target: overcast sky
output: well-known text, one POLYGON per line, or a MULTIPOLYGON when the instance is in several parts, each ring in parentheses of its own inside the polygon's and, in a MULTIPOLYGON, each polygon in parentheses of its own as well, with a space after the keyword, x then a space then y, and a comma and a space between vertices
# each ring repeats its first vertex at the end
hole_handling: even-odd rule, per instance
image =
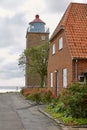
POLYGON ((36 14, 39 14, 41 19, 45 22, 47 27, 49 27, 50 31, 50 35, 51 35, 58 23, 65 11, 70 2, 74 2, 85 3, 87 2, 86 0, 47 0, 0 0, 0 86, 24 86, 24 72, 23 74, 22 69, 19 68, 18 64, 18 60, 19 56, 25 48, 26 43, 26 39, 25 36, 29 21, 30 22, 34 19, 36 14))

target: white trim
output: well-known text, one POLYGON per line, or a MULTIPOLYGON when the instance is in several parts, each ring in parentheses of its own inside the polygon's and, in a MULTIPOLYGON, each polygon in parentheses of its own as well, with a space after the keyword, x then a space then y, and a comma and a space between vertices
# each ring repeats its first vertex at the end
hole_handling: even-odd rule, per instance
POLYGON ((63 38, 61 38, 63 37, 59 38, 58 42, 59 48, 60 51, 63 47, 63 38))
POLYGON ((53 73, 50 73, 50 87, 53 87, 53 73))
POLYGON ((65 69, 67 68, 63 69, 63 87, 66 88, 67 86, 67 69, 65 69))
POLYGON ((45 38, 45 35, 42 35, 41 38, 41 40, 45 40, 46 36, 45 38))
POLYGON ((52 55, 56 54, 55 53, 55 44, 53 44, 52 47, 52 55))

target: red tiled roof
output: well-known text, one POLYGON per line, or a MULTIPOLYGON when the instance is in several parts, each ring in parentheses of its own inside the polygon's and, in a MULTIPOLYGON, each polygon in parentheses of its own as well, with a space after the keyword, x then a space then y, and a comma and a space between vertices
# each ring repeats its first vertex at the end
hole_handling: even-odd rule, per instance
POLYGON ((67 9, 65 13, 57 27, 54 32, 51 38, 51 40, 54 38, 60 29, 62 24, 63 27, 64 26, 65 33, 67 41, 68 46, 71 54, 72 58, 87 58, 87 4, 71 3, 67 9))
POLYGON ((34 20, 31 22, 30 23, 34 22, 38 22, 46 24, 39 18, 39 15, 36 15, 34 20))

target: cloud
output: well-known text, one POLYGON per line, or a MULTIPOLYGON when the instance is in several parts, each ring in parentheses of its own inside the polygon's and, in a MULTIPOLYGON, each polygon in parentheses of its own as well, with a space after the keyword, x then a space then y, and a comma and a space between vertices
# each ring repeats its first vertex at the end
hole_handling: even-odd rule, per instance
POLYGON ((12 79, 17 78, 24 77, 24 72, 19 68, 18 64, 18 60, 19 54, 17 53, 13 53, 12 55, 9 49, 10 48, 3 48, 2 50, 1 48, 0 55, 0 62, 1 60, 0 65, 0 79, 12 79))
POLYGON ((17 60, 13 60, 15 61, 11 61, 7 62, 9 61, 4 61, 4 65, 1 64, 0 69, 0 79, 12 79, 17 78, 24 77, 24 72, 19 69, 18 62, 17 60))
POLYGON ((26 42, 25 40, 26 30, 25 13, 23 12, 16 14, 11 18, 7 17, 3 18, 1 16, 0 25, 0 53, 0 79, 12 79, 17 78, 24 77, 24 73, 23 73, 18 66, 18 60, 20 53, 24 50, 26 42))
POLYGON ((25 37, 25 33, 24 35, 25 31, 26 26, 25 28, 26 24, 25 20, 24 16, 25 18, 25 13, 19 13, 17 14, 11 18, 7 17, 5 18, 1 18, 0 23, 0 32, 1 30, 0 37, 0 47, 14 46, 20 44, 18 45, 23 44, 19 42, 22 42, 25 37))
POLYGON ((52 13, 63 13, 64 11, 67 7, 70 2, 70 0, 59 0, 61 1, 55 0, 50 0, 52 1, 48 0, 45 0, 45 1, 47 5, 48 11, 50 11, 52 13))
POLYGON ((61 1, 55 0, 50 0, 52 1, 48 0, 45 0, 45 2, 47 6, 47 11, 50 11, 52 13, 64 13, 71 1, 72 2, 84 2, 81 0, 59 0, 61 1))
POLYGON ((7 84, 12 84, 12 82, 17 85, 19 80, 20 84, 24 83, 24 72, 19 68, 18 64, 18 60, 19 56, 24 49, 25 48, 26 40, 25 38, 27 26, 26 19, 26 12, 21 10, 16 11, 18 10, 15 9, 20 9, 18 7, 21 5, 24 0, 15 1, 10 0, 6 1, 2 0, 4 1, 0 1, 0 85, 7 84), (22 78, 23 82, 20 82, 22 78), (20 1, 20 3, 18 2, 20 1), (13 11, 15 10, 15 12, 13 11), (17 11, 17 14, 16 12, 17 11), (15 80, 15 83, 14 82, 15 80))
POLYGON ((14 87, 12 86, 25 86, 24 79, 24 77, 18 77, 20 78, 8 79, 0 79, 0 87, 3 86, 1 87, 5 86, 9 87, 8 86, 14 87))
POLYGON ((7 16, 12 17, 14 14, 14 12, 3 8, 1 6, 0 8, 0 17, 4 17, 3 18, 7 16))
POLYGON ((24 0, 0 0, 0 7, 2 7, 6 9, 15 10, 15 11, 19 10, 20 6, 26 1, 24 0))

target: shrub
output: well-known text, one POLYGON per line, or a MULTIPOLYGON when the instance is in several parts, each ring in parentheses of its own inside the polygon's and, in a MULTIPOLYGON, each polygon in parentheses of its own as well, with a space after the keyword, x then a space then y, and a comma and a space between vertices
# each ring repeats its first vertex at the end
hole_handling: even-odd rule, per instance
POLYGON ((63 102, 59 102, 56 106, 55 105, 54 112, 59 113, 64 112, 65 111, 65 107, 63 102))
POLYGON ((34 101, 35 99, 34 100, 34 95, 32 94, 28 94, 25 99, 27 100, 31 100, 34 101))
POLYGON ((34 101, 38 104, 39 104, 41 100, 41 96, 40 93, 34 93, 33 95, 34 101))
POLYGON ((42 91, 40 92, 41 98, 41 102, 44 103, 50 103, 51 101, 51 96, 52 92, 48 90, 46 91, 42 91))
POLYGON ((60 98, 63 103, 65 104, 66 108, 66 116, 69 116, 79 118, 87 118, 87 86, 86 84, 82 85, 78 84, 80 83, 74 82, 76 83, 71 84, 67 90, 66 89, 62 91, 60 95, 61 95, 61 98, 60 98))
POLYGON ((51 98, 52 92, 48 90, 45 90, 41 89, 39 90, 37 91, 39 92, 35 91, 30 91, 30 93, 28 92, 29 93, 26 97, 27 100, 32 100, 37 102, 35 103, 50 103, 51 102, 51 98))

